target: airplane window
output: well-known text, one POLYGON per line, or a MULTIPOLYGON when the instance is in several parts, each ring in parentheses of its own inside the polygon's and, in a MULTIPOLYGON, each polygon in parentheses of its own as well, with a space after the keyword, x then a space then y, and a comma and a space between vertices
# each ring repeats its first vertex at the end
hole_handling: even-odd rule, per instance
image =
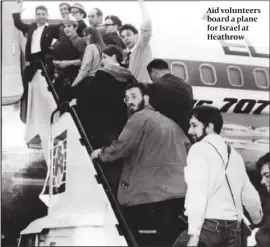
POLYGON ((180 62, 173 62, 171 65, 171 70, 174 75, 179 77, 186 81, 186 82, 188 81, 188 77, 187 68, 185 64, 180 62))
POLYGON ((200 67, 200 74, 201 80, 204 84, 213 85, 217 82, 217 78, 216 74, 215 69, 212 65, 206 64, 201 64, 200 67))
POLYGON ((257 68, 255 69, 254 70, 255 81, 258 87, 263 88, 268 88, 269 86, 269 78, 266 70, 257 68))
POLYGON ((233 66, 229 66, 227 69, 228 77, 229 81, 232 86, 236 86, 239 87, 243 86, 244 82, 242 71, 241 72, 240 68, 233 66))

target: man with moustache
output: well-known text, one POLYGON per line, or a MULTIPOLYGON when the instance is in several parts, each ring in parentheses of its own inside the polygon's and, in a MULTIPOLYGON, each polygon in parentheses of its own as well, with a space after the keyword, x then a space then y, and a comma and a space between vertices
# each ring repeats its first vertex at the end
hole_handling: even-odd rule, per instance
POLYGON ((124 215, 139 245, 148 246, 171 246, 180 232, 184 227, 183 223, 178 217, 183 207, 184 198, 186 191, 186 185, 184 181, 183 174, 187 154, 183 140, 184 132, 175 122, 156 111, 149 104, 149 97, 144 86, 141 82, 127 87, 124 100, 127 105, 129 118, 118 139, 111 144, 111 146, 96 150, 91 155, 92 159, 98 158, 109 166, 114 166, 109 163, 123 158, 124 163, 119 185, 118 190, 118 200, 123 209, 124 215))
MULTIPOLYGON (((246 236, 242 235, 243 227, 242 221, 243 215, 243 206, 246 208, 254 224, 258 224, 262 218, 262 212, 260 198, 257 192, 251 183, 248 177, 243 159, 234 148, 228 146, 220 135, 223 124, 222 116, 220 112, 217 108, 209 106, 199 106, 192 109, 190 116, 190 128, 188 132, 195 144, 190 148, 187 159, 187 166, 185 169, 185 178, 188 187, 185 202, 186 214, 188 217, 188 232, 189 236, 188 246, 198 246, 199 242, 203 242, 207 247, 222 246, 234 247, 242 246, 242 243, 246 242, 246 236)), ((176 242, 174 246, 183 246, 176 242)))

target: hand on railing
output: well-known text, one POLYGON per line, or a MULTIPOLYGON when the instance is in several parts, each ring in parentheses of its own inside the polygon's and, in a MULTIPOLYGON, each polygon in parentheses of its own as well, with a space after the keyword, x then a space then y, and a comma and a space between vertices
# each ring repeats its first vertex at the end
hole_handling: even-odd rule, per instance
POLYGON ((91 159, 93 160, 98 158, 101 152, 101 149, 97 149, 93 151, 91 155, 91 159))
POLYGON ((42 70, 42 74, 45 78, 48 84, 48 88, 51 92, 54 98, 57 105, 59 105, 60 104, 59 97, 53 85, 53 83, 48 74, 48 72, 45 65, 42 61, 39 61, 41 70, 42 70))
POLYGON ((77 99, 72 99, 69 103, 69 104, 71 107, 75 105, 77 105, 77 99))

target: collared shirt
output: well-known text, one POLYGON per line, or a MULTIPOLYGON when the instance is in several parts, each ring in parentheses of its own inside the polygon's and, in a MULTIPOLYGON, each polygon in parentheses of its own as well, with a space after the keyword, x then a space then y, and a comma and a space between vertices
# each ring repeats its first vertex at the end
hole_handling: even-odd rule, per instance
POLYGON ((228 166, 226 171, 235 201, 236 207, 235 206, 226 181, 224 162, 226 165, 228 158, 227 147, 221 136, 216 134, 210 134, 195 144, 190 148, 187 160, 187 168, 185 168, 185 179, 188 186, 185 204, 186 214, 188 216, 189 230, 189 234, 194 235, 199 235, 205 218, 211 219, 232 220, 236 220, 241 221, 243 217, 243 205, 244 205, 255 224, 259 223, 262 217, 262 212, 260 198, 257 192, 251 183, 246 172, 244 162, 241 156, 232 148, 228 166), (209 143, 216 147, 223 159, 224 163, 215 149, 209 143))
POLYGON ((120 204, 124 206, 129 206, 162 201, 177 198, 184 198, 186 191, 186 185, 184 179, 184 168, 186 165, 186 149, 184 141, 184 134, 181 128, 174 122, 153 109, 153 108, 147 105, 144 109, 135 113, 130 117, 117 141, 114 141, 110 147, 105 147, 100 154, 100 159, 104 162, 111 162, 118 159, 123 159, 124 163, 118 191, 118 199, 120 204))
POLYGON ((128 49, 131 54, 133 51, 134 51, 137 46, 137 44, 130 49, 128 49))
POLYGON ((43 25, 41 25, 37 24, 37 28, 34 31, 32 35, 31 50, 31 54, 32 54, 36 53, 41 52, 41 37, 45 26, 48 26, 48 23, 47 23, 43 25))
POLYGON ((134 76, 139 82, 146 83, 151 83, 151 80, 148 73, 147 68, 148 63, 152 60, 152 52, 149 43, 152 36, 152 24, 150 20, 147 20, 142 23, 141 27, 141 31, 138 44, 137 44, 130 50, 131 52, 128 69, 131 71, 134 76))

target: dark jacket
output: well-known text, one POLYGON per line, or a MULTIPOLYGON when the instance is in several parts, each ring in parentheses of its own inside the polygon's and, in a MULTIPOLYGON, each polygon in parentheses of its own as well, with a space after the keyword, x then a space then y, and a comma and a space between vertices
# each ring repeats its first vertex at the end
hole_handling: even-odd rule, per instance
MULTIPOLYGON (((26 52, 25 50, 26 61, 30 61, 31 59, 31 44, 32 36, 34 31, 37 27, 37 23, 35 22, 28 24, 23 23, 21 19, 21 14, 19 13, 14 13, 13 16, 14 24, 16 28, 24 33, 24 34, 27 33, 26 52)), ((41 47, 41 51, 44 56, 48 53, 48 49, 51 45, 54 38, 57 38, 59 34, 59 30, 58 25, 48 25, 50 26, 45 26, 41 37, 40 43, 41 47)))
MULTIPOLYGON (((85 47, 86 47, 85 40, 77 35, 70 37, 65 35, 60 37, 50 48, 50 53, 49 53, 51 57, 50 62, 50 67, 54 67, 52 63, 52 59, 57 60, 63 61, 76 60, 81 59, 84 53, 85 47)), ((58 75, 54 83, 57 92, 61 100, 68 100, 72 96, 72 92, 69 87, 76 77, 78 73, 80 67, 71 65, 65 68, 54 68, 54 72, 58 75)), ((49 58, 47 61, 49 62, 49 58)))
POLYGON ((164 115, 170 118, 180 125, 186 134, 187 134, 189 127, 189 119, 188 112, 192 109, 193 105, 193 96, 192 87, 185 82, 185 81, 180 78, 168 73, 161 78, 158 82, 148 85, 149 94, 150 98, 150 104, 158 111, 164 115))
POLYGON ((268 199, 264 208, 264 214, 262 222, 260 225, 260 227, 255 236, 257 244, 256 247, 261 247, 270 246, 270 195, 268 199))
MULTIPOLYGON (((90 82, 85 90, 85 94, 84 99, 79 99, 78 102, 79 116, 83 118, 82 120, 91 143, 94 148, 99 148, 103 146, 109 146, 113 140, 117 139, 123 128, 127 120, 127 110, 126 105, 123 100, 125 93, 125 88, 128 83, 133 80, 133 78, 130 71, 119 66, 112 66, 108 69, 103 68, 97 71, 94 78, 90 82)), ((123 162, 119 161, 111 165, 101 164, 101 166, 114 195, 116 196, 123 162)))
POLYGON ((105 33, 103 36, 103 40, 106 46, 107 45, 114 45, 118 46, 122 49, 126 49, 126 45, 125 44, 119 35, 115 32, 113 33, 105 33))
POLYGON ((124 102, 125 88, 128 82, 133 78, 130 71, 119 66, 112 66, 108 69, 103 68, 97 71, 94 77, 88 87, 83 98, 78 100, 78 104, 84 105, 85 111, 84 115, 89 116, 84 120, 87 122, 86 126, 88 134, 94 137, 98 146, 110 145, 111 141, 118 137, 127 120, 127 109, 124 102))

